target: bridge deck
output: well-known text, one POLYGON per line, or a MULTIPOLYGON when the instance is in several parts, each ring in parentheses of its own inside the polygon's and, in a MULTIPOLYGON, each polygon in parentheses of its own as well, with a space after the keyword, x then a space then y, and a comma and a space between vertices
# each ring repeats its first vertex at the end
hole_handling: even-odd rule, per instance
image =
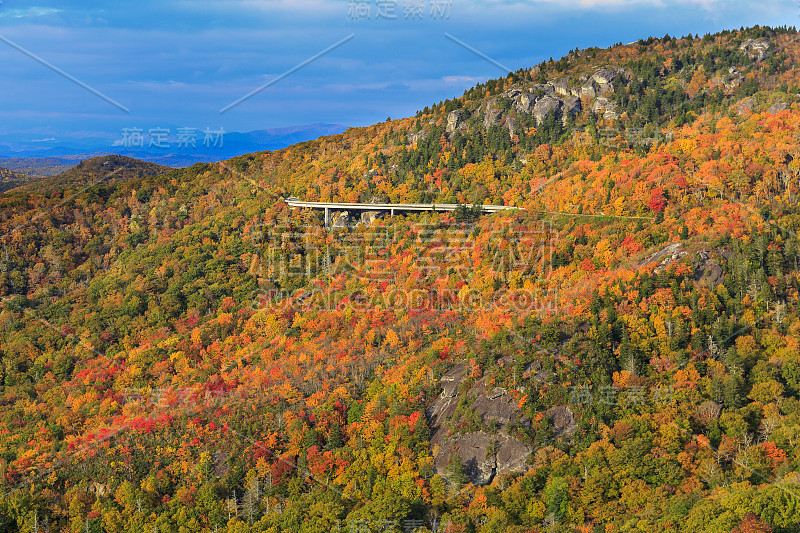
MULTIPOLYGON (((385 210, 412 211, 453 211, 457 209, 460 204, 413 204, 391 203, 346 203, 302 201, 294 198, 283 200, 292 207, 304 207, 320 209, 326 208, 340 210, 385 210)), ((486 212, 496 212, 510 210, 518 210, 522 208, 509 206, 481 205, 482 210, 486 212)))
MULTIPOLYGON (((325 226, 327 227, 330 222, 330 210, 336 210, 389 211, 392 216, 397 211, 455 211, 459 206, 459 204, 413 204, 391 203, 348 203, 304 201, 291 197, 284 200, 291 208, 301 208, 324 209, 325 213, 325 226)), ((490 213, 512 210, 517 210, 522 208, 508 206, 482 205, 481 208, 483 212, 490 213)))

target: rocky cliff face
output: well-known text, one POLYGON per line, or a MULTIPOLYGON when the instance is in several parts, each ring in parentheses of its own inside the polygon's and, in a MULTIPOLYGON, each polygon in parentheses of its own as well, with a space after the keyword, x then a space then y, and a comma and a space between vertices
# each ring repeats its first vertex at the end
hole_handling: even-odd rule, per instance
POLYGON ((457 364, 441 378, 440 383, 443 391, 429 407, 427 413, 433 432, 430 444, 435 454, 434 465, 437 473, 446 474, 450 460, 456 454, 465 468, 465 473, 473 484, 480 485, 489 484, 497 474, 526 472, 528 468, 527 459, 533 449, 513 436, 511 430, 514 425, 530 426, 530 421, 521 417, 518 409, 505 389, 488 385, 486 376, 474 382, 469 378, 467 364, 463 362, 457 364), (472 419, 471 424, 467 424, 463 416, 467 411, 472 419), (468 426, 468 430, 459 429, 468 426))
POLYGON ((739 50, 746 52, 749 56, 753 58, 757 61, 761 61, 767 57, 770 46, 769 40, 761 39, 747 39, 739 46, 739 50))
POLYGON ((330 226, 333 229, 341 229, 348 228, 350 224, 350 217, 348 211, 340 211, 342 212, 335 213, 331 215, 331 219, 330 226))
POLYGON ((454 110, 448 114, 446 128, 446 132, 449 134, 453 133, 461 124, 463 120, 464 112, 461 110, 454 110))
MULTIPOLYGON (((445 129, 448 136, 467 128, 472 124, 487 131, 493 126, 500 125, 508 129, 510 135, 514 135, 514 125, 518 122, 520 113, 529 113, 533 115, 538 126, 551 114, 560 111, 564 121, 580 113, 586 104, 595 113, 608 120, 618 119, 618 111, 611 98, 618 85, 625 86, 630 83, 632 75, 628 70, 618 67, 601 68, 573 79, 563 78, 543 83, 533 84, 512 88, 497 96, 488 99, 470 114, 460 108, 447 114, 445 129)), ((409 134, 409 140, 413 142, 424 138, 421 131, 409 134)))

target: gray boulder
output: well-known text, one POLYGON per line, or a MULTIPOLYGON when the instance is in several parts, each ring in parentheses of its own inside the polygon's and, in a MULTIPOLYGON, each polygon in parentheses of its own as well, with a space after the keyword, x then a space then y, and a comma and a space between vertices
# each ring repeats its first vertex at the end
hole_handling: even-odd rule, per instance
POLYGON ((484 115, 483 126, 485 130, 489 130, 490 127, 501 122, 502 116, 502 111, 496 104, 494 99, 487 101, 484 111, 484 115))
POLYGON ((509 136, 513 136, 514 135, 514 131, 516 124, 515 119, 511 116, 507 116, 504 121, 504 126, 508 129, 509 135, 509 136))
POLYGON ((606 94, 614 91, 614 86, 613 82, 619 72, 608 68, 604 68, 597 71, 591 76, 591 80, 596 84, 595 86, 597 94, 606 94))
POLYGON ((438 454, 434 461, 436 471, 440 473, 446 473, 450 458, 454 455, 458 456, 465 468, 465 474, 474 485, 488 485, 497 474, 518 473, 525 473, 528 469, 526 462, 531 452, 531 448, 515 438, 504 434, 494 435, 482 431, 473 433, 452 436, 447 439, 445 445, 448 450, 448 455, 438 454), (495 454, 486 454, 489 449, 495 449, 495 454))
POLYGON ((744 100, 738 104, 738 112, 741 114, 753 112, 752 111, 755 105, 755 98, 751 97, 744 100))
POLYGON ((381 219, 383 217, 383 213, 379 211, 362 211, 360 218, 361 223, 368 226, 372 224, 377 220, 381 219))
POLYGON ((744 74, 740 70, 733 65, 729 70, 728 82, 726 84, 727 87, 732 88, 739 86, 743 82, 745 78, 744 74))
POLYGON ((561 101, 551 96, 546 96, 541 99, 537 100, 533 110, 533 114, 538 125, 542 123, 549 114, 557 110, 561 107, 561 101))
POLYGON ((578 96, 588 96, 594 98, 597 94, 597 87, 595 82, 590 80, 583 85, 580 89, 578 96))
POLYGON ((787 109, 788 109, 787 103, 779 102, 772 105, 767 109, 767 113, 771 114, 775 114, 783 111, 787 109))
POLYGON ((553 95, 555 91, 553 83, 547 83, 545 84, 535 84, 530 87, 529 91, 535 94, 544 95, 553 95))
POLYGON ((331 214, 331 229, 343 229, 349 227, 349 211, 342 211, 337 213, 331 214))
POLYGON ((571 96, 563 99, 563 105, 564 117, 566 118, 568 115, 575 116, 581 113, 582 109, 582 105, 580 97, 575 96, 571 96))
POLYGON ((570 96, 570 92, 567 78, 564 78, 552 83, 554 90, 555 94, 562 96, 570 96))
POLYGON ((553 407, 547 410, 546 413, 553 421, 553 432, 556 437, 569 436, 573 434, 578 428, 577 424, 575 421, 574 414, 570 407, 565 405, 553 407))
POLYGON ((611 85, 617 74, 617 71, 606 68, 604 68, 595 72, 591 77, 592 80, 598 84, 603 85, 611 85))
POLYGON ((594 113, 598 114, 602 112, 605 119, 610 120, 614 119, 618 117, 615 104, 611 102, 608 98, 602 97, 598 97, 593 104, 592 109, 594 113))
POLYGON ((464 112, 459 109, 452 111, 448 114, 447 118, 446 131, 448 134, 452 133, 456 130, 463 118, 464 112))
POLYGON ((724 271, 721 265, 718 261, 711 257, 710 252, 706 250, 699 250, 693 263, 694 271, 694 279, 697 284, 701 285, 705 285, 713 289, 723 283, 724 279, 724 271))
POLYGON ((428 132, 423 130, 419 131, 410 133, 407 136, 408 142, 413 144, 419 141, 427 139, 428 132))
POLYGON ((521 93, 515 101, 515 107, 518 112, 522 112, 526 113, 530 112, 536 101, 536 96, 532 94, 528 93, 521 93))
POLYGON ((766 39, 747 39, 739 46, 739 50, 745 51, 748 55, 757 61, 761 61, 767 57, 770 44, 766 39))
POLYGON ((597 84, 597 88, 596 90, 598 94, 602 95, 614 92, 614 84, 612 83, 599 83, 597 84))

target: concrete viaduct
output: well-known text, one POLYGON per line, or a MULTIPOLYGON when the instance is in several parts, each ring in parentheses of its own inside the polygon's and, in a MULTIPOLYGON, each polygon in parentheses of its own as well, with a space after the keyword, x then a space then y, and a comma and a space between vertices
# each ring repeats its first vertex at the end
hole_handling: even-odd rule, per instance
MULTIPOLYGON (((398 212, 433 211, 455 211, 460 204, 412 204, 390 203, 345 203, 325 202, 303 201, 294 197, 290 197, 284 200, 292 208, 324 209, 324 215, 325 227, 329 227, 331 211, 380 211, 389 212, 392 217, 398 212)), ((493 213, 504 211, 522 209, 515 207, 507 206, 481 205, 483 213, 493 213)))

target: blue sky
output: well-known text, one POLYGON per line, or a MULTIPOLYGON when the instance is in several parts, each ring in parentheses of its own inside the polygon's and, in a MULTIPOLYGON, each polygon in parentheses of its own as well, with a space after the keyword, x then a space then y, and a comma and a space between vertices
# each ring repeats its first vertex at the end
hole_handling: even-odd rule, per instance
POLYGON ((408 116, 429 104, 458 95, 476 83, 505 74, 498 67, 446 38, 446 32, 512 69, 531 66, 551 57, 557 59, 575 47, 605 46, 651 36, 701 34, 752 25, 799 25, 798 1, 636 0, 517 1, 427 0, 140 0, 135 2, 3 0, 0 4, 0 36, 33 54, 130 110, 124 111, 46 67, 6 42, 0 42, 0 95, 0 134, 36 139, 120 136, 121 128, 222 128, 226 131, 245 131, 320 122, 353 126, 366 125, 392 117, 408 116), (350 35, 351 39, 221 115, 219 110, 350 35))

